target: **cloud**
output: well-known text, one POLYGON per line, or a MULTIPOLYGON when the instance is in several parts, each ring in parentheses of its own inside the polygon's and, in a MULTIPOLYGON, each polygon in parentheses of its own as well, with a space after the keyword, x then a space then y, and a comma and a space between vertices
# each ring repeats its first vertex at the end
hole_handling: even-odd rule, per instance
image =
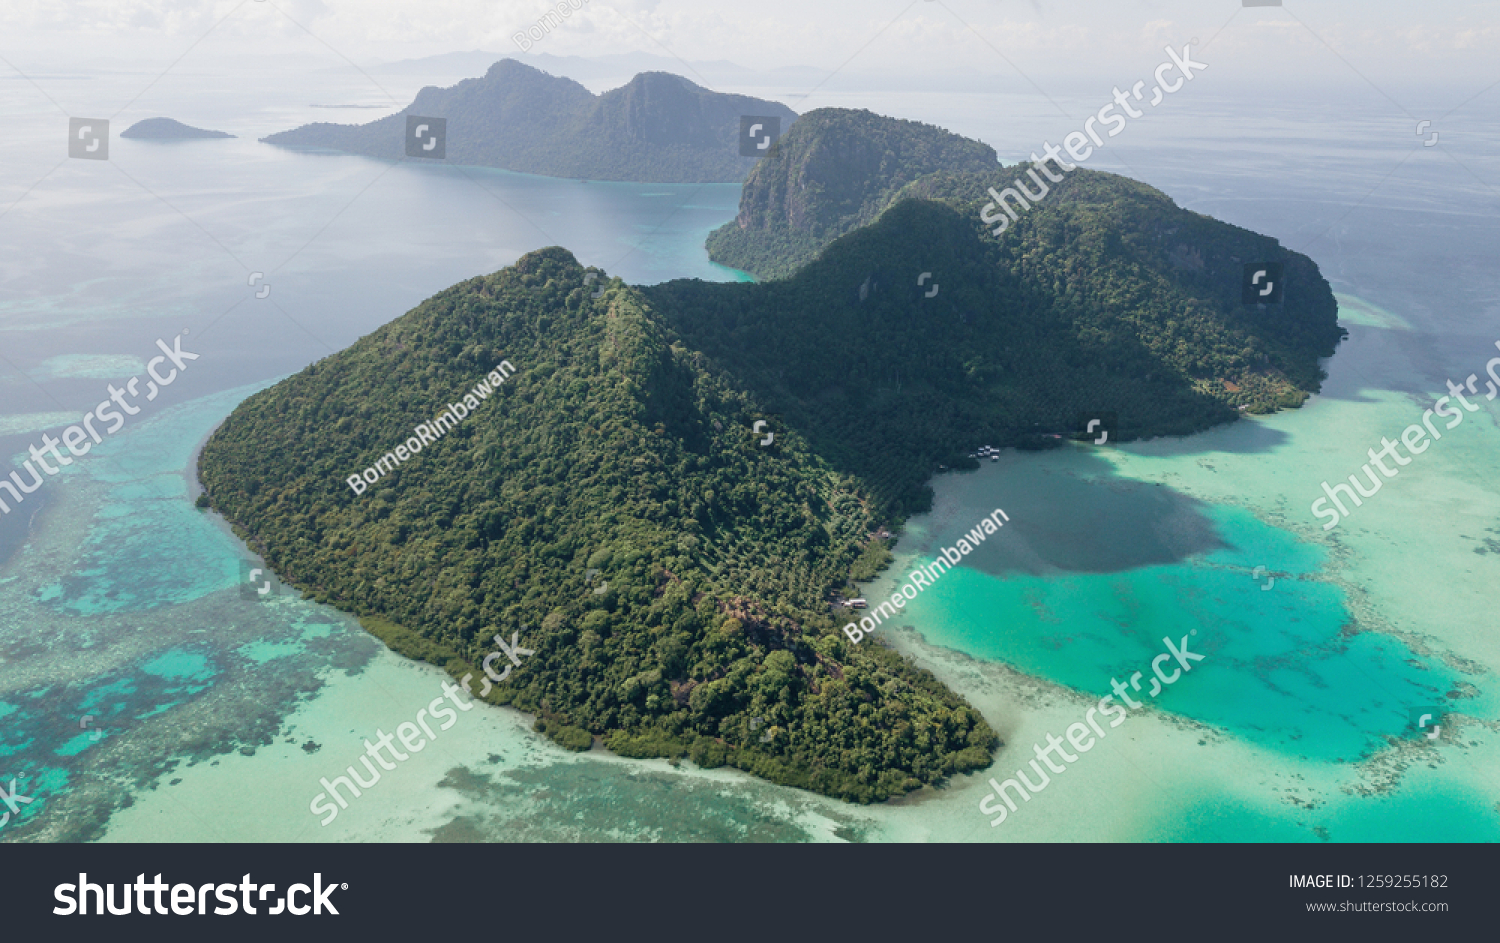
MULTIPOLYGON (((972 70, 984 74, 1009 74, 1007 59, 1041 85, 1124 80, 1153 65, 1163 46, 1198 36, 1224 66, 1220 73, 1266 71, 1285 79, 1349 72, 1340 56, 1368 74, 1431 76, 1436 70, 1457 81, 1478 82, 1490 61, 1500 57, 1500 14, 1470 6, 1427 6, 1416 23, 1410 6, 1386 0, 1333 0, 1308 11, 1209 8, 1195 0, 1156 0, 1142 4, 1092 4, 1085 7, 948 0, 917 4, 907 0, 784 0, 668 2, 661 0, 590 0, 546 36, 547 53, 596 56, 635 52, 693 60, 727 59, 749 67, 806 66, 896 76, 972 70)), ((0 6, 0 33, 10 51, 26 52, 35 41, 75 68, 87 67, 86 55, 181 50, 211 31, 214 44, 245 53, 269 55, 332 49, 359 62, 406 58, 477 48, 508 50, 511 38, 555 7, 554 0, 79 0, 9 0, 0 6)))

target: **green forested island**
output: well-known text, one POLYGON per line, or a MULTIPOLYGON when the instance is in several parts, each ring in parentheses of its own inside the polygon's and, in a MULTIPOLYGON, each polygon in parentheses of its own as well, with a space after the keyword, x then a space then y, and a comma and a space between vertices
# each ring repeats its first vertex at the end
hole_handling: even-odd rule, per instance
POLYGON ((975 711, 887 648, 846 645, 825 603, 828 587, 841 584, 876 524, 863 483, 836 470, 790 429, 763 449, 749 430, 765 409, 682 342, 639 292, 616 282, 598 300, 569 252, 546 248, 508 269, 452 287, 359 342, 242 403, 215 433, 201 455, 200 475, 215 508, 243 529, 283 579, 325 602, 353 611, 396 651, 475 676, 496 631, 520 629, 522 644, 536 651, 489 698, 537 713, 542 728, 564 743, 585 747, 593 734, 627 755, 690 755, 704 765, 731 763, 773 780, 859 801, 885 798, 987 763, 996 737, 975 711), (491 371, 502 356, 519 371, 472 416, 358 497, 344 482, 491 371))
POLYGON ((556 77, 510 58, 496 62, 482 78, 465 80, 450 88, 425 87, 403 111, 364 125, 315 123, 267 136, 263 141, 280 146, 330 149, 393 160, 405 159, 406 114, 446 118, 446 161, 457 164, 492 167, 540 175, 598 180, 667 183, 740 182, 757 160, 739 155, 741 115, 778 116, 784 133, 798 117, 786 106, 759 98, 708 91, 683 77, 663 72, 641 73, 624 86, 597 96, 572 79, 556 77))
POLYGON ((1051 447, 1083 434, 1082 415, 1116 413, 1115 439, 1195 432, 1253 410, 1296 404, 1323 379, 1318 363, 1340 339, 1332 293, 1312 262, 1264 237, 1179 208, 1157 190, 1113 175, 1077 170, 997 240, 978 219, 988 173, 1003 187, 1016 170, 898 172, 904 182, 872 216, 772 282, 727 284, 682 280, 645 288, 599 280, 555 246, 448 289, 337 354, 244 401, 207 442, 199 472, 212 503, 290 585, 352 613, 397 651, 475 677, 497 631, 536 651, 489 698, 537 714, 537 728, 574 749, 599 739, 626 756, 689 756, 854 801, 876 801, 988 765, 997 737, 973 708, 878 641, 848 644, 828 600, 852 576, 867 578, 886 555, 878 531, 930 506, 929 478, 940 467, 972 467, 976 444, 1051 447), (466 420, 358 495, 345 483, 466 391, 504 358, 518 371, 466 420), (1285 262, 1286 303, 1262 308, 1240 304, 1241 259, 1285 262), (768 447, 752 429, 761 419, 776 436, 768 447))

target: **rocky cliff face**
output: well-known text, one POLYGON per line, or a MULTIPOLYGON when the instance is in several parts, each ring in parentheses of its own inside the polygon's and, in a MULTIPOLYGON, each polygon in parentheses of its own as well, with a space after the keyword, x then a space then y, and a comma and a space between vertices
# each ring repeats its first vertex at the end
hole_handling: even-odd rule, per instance
POLYGON ((747 177, 738 218, 709 238, 710 255, 715 261, 750 271, 758 277, 784 277, 797 264, 807 261, 821 245, 874 219, 906 184, 933 172, 987 172, 1000 166, 993 148, 928 124, 878 116, 868 111, 830 108, 805 114, 747 177), (774 265, 768 257, 780 246, 791 250, 791 258, 774 265))

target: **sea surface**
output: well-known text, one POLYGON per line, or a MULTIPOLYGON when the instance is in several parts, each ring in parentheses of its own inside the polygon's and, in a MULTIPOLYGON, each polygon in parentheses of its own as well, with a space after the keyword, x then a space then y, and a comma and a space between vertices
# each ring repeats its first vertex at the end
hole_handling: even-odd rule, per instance
MULTIPOLYGON (((882 806, 853 806, 724 771, 560 750, 514 711, 479 705, 322 826, 308 803, 365 750, 361 741, 410 719, 440 692, 444 674, 393 655, 342 613, 246 580, 259 561, 217 518, 192 506, 196 447, 244 397, 344 347, 442 288, 552 244, 633 283, 745 277, 707 261, 703 237, 736 214, 739 187, 602 183, 272 148, 256 138, 312 120, 369 121, 384 111, 311 106, 411 98, 421 82, 319 73, 226 76, 200 63, 169 73, 87 73, 43 83, 53 102, 20 81, 0 85, 0 278, 0 452, 10 461, 142 372, 160 337, 200 356, 139 415, 0 519, 0 775, 34 800, 0 829, 0 840, 213 841, 855 840, 1418 841, 1500 839, 1500 488, 1500 402, 1485 402, 1329 532, 1309 511, 1324 482, 1347 478, 1458 381, 1483 370, 1500 340, 1500 110, 1483 96, 1445 118, 1440 146, 1426 148, 1381 96, 1295 103, 1236 97, 1201 80, 1131 126, 1088 164, 1150 182, 1186 207, 1272 236, 1315 259, 1335 289, 1349 337, 1327 364, 1330 379, 1306 406, 1185 438, 1007 454, 975 472, 937 476, 933 512, 907 522, 894 566, 866 589, 879 596, 998 507, 1010 522, 877 633, 969 698, 1006 740, 993 768, 882 806), (991 776, 1004 780, 1135 671, 1145 671, 1170 639, 1204 655, 997 827, 978 808, 991 776), (236 139, 164 143, 112 139, 109 162, 65 159, 66 113, 129 122, 160 115, 240 135, 236 139), (1442 719, 1435 740, 1413 725, 1423 710, 1442 719)), ((835 104, 928 121, 990 142, 1008 162, 1061 137, 1105 101, 978 94, 859 95, 833 86, 801 108, 835 104)))

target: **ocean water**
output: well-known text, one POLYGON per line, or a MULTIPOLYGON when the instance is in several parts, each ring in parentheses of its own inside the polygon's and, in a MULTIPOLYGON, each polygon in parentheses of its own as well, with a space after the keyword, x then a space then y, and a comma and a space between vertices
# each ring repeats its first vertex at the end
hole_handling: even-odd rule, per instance
MULTIPOLYGON (((322 826, 308 804, 363 751, 362 741, 409 719, 441 691, 441 673, 392 655, 343 614, 284 593, 247 594, 245 572, 260 563, 219 520, 191 506, 193 449, 246 395, 342 347, 448 285, 552 243, 633 282, 742 276, 708 263, 702 238, 736 213, 739 187, 608 184, 274 150, 254 138, 310 120, 366 121, 380 112, 310 109, 312 103, 363 101, 364 90, 335 75, 270 77, 254 84, 190 70, 170 75, 117 121, 161 115, 242 135, 234 140, 166 144, 112 140, 111 162, 64 161, 61 113, 14 82, 0 93, 9 128, 0 183, 1 453, 15 457, 40 434, 87 411, 179 331, 200 359, 139 416, 0 520, 0 777, 36 799, 0 831, 9 840, 952 840, 1495 840, 1500 837, 1496 605, 1500 583, 1497 404, 1485 403, 1330 532, 1308 511, 1321 483, 1353 474, 1382 435, 1394 437, 1455 380, 1482 369, 1500 335, 1496 193, 1451 169, 1450 158, 1500 180, 1493 115, 1472 104, 1448 154, 1413 149, 1410 132, 1366 101, 1315 109, 1201 98, 1132 126, 1106 156, 1191 209, 1273 235, 1314 258, 1334 285, 1350 337, 1331 361, 1324 392, 1304 407, 1186 438, 1010 455, 973 473, 938 476, 933 512, 907 523, 894 568, 867 588, 876 595, 999 506, 1012 521, 879 633, 970 699, 1006 740, 992 769, 883 806, 854 807, 725 771, 561 751, 513 711, 478 707, 322 826), (1183 635, 1204 658, 996 828, 978 810, 979 799, 1106 694, 1183 635), (1435 707, 1444 715, 1436 741, 1412 729, 1412 710, 1435 707)), ((1003 123, 992 102, 976 95, 846 96, 839 103, 938 123, 1020 154, 1057 135, 1057 115, 1017 108, 1003 123)), ((113 114, 152 77, 99 73, 55 93, 73 114, 113 114)))

